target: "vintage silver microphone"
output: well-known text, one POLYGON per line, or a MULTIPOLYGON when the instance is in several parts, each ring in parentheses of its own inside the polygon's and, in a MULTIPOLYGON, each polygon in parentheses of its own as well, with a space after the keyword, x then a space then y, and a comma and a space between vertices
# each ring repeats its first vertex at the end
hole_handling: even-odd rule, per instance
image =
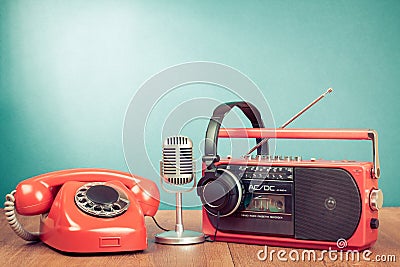
POLYGON ((176 220, 175 231, 168 231, 155 235, 155 242, 163 244, 194 244, 204 242, 205 238, 203 233, 188 230, 184 230, 182 215, 182 193, 192 191, 196 185, 195 171, 192 147, 193 147, 192 142, 188 137, 182 136, 171 136, 166 139, 163 144, 162 159, 160 162, 160 174, 162 187, 167 193, 176 193, 176 220), (172 190, 168 189, 164 186, 164 182, 168 184, 179 186, 187 184, 193 181, 193 187, 186 189, 182 189, 172 190))

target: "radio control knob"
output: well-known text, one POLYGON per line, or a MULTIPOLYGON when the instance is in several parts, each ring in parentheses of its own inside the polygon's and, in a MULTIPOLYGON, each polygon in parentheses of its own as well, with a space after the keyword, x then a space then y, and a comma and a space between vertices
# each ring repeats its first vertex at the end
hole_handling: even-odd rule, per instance
POLYGON ((378 229, 379 227, 379 220, 375 218, 372 218, 370 221, 370 225, 371 229, 378 229))
POLYGON ((379 189, 372 189, 369 198, 369 203, 371 210, 377 211, 378 210, 382 208, 383 204, 383 194, 381 190, 379 189))

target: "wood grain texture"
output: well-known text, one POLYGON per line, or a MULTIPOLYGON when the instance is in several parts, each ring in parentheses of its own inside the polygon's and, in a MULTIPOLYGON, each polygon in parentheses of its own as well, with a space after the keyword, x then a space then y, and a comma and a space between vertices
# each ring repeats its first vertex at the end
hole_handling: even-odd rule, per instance
MULTIPOLYGON (((295 262, 289 259, 290 248, 268 247, 268 251, 275 250, 284 250, 289 261, 283 262, 278 260, 275 253, 272 263, 269 258, 261 262, 257 256, 257 252, 264 249, 264 246, 217 242, 206 242, 202 244, 187 246, 179 246, 163 245, 154 243, 154 234, 161 232, 150 218, 146 218, 149 244, 148 249, 142 252, 83 255, 66 255, 52 249, 42 243, 28 243, 17 237, 8 226, 4 216, 0 216, 1 231, 0 240, 0 266, 123 266, 252 266, 264 265, 283 266, 400 266, 400 208, 385 208, 380 211, 380 229, 378 241, 371 250, 372 252, 371 259, 378 255, 396 255, 396 262, 389 262, 381 263, 375 262, 336 261, 332 261, 326 256, 323 261, 309 262, 295 262)), ((201 231, 201 211, 184 211, 184 224, 187 229, 201 231)), ((159 211, 156 216, 160 224, 168 228, 173 228, 175 218, 174 211, 159 211)), ((38 229, 39 219, 37 215, 32 217, 22 217, 21 221, 26 228, 33 231, 38 229)), ((303 250, 299 249, 296 251, 301 255, 303 250)), ((319 256, 320 251, 316 251, 319 256)))

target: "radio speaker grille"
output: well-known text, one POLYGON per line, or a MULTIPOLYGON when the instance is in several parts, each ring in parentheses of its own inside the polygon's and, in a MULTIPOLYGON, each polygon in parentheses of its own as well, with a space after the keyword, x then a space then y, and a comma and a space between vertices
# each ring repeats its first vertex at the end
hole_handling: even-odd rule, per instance
POLYGON ((359 190, 352 176, 346 171, 342 169, 324 168, 295 168, 295 238, 311 240, 336 241, 340 238, 348 239, 352 236, 359 222, 361 213, 361 202, 359 190))

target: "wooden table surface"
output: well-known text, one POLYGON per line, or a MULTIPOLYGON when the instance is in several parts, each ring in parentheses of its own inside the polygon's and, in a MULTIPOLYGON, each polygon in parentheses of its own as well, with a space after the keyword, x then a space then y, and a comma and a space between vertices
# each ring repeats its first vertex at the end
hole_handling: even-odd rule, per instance
MULTIPOLYGON (((5 217, 0 215, 1 232, 0 239, 0 266, 225 266, 256 266, 260 265, 281 266, 400 266, 400 208, 385 208, 380 211, 380 229, 378 241, 371 249, 372 253, 370 257, 372 260, 377 255, 395 255, 397 261, 381 263, 360 261, 332 261, 326 256, 323 261, 309 262, 302 261, 298 262, 291 261, 286 253, 287 262, 280 261, 275 257, 272 262, 268 259, 264 261, 260 261, 257 256, 257 252, 264 249, 264 246, 217 242, 206 242, 202 244, 181 246, 163 245, 154 243, 154 234, 161 232, 150 218, 146 218, 149 244, 148 249, 142 252, 77 256, 65 255, 58 252, 41 243, 28 243, 16 236, 7 224, 5 217)), ((201 231, 201 211, 184 211, 183 216, 186 229, 201 231)), ((173 228, 175 217, 174 211, 159 211, 156 216, 160 224, 168 228, 173 228)), ((35 217, 22 217, 21 221, 28 230, 37 230, 40 218, 35 217)), ((289 253, 291 248, 268 247, 268 249, 283 250, 289 253)), ((302 250, 298 249, 300 256, 302 250)))

